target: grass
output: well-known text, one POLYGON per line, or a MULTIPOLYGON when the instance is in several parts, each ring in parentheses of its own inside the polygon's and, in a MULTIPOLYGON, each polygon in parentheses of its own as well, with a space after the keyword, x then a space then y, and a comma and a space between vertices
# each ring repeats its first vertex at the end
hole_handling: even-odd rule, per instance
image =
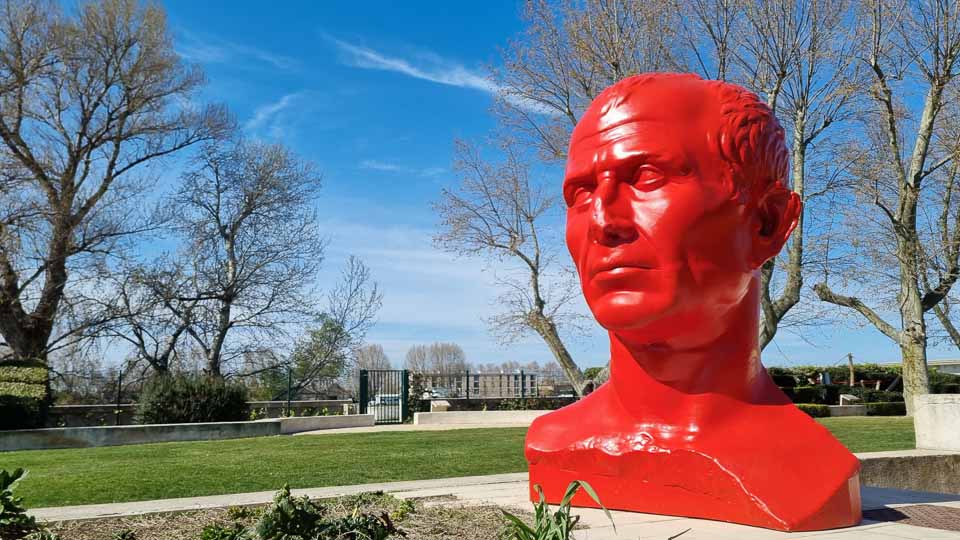
MULTIPOLYGON (((525 428, 498 428, 440 431, 366 433, 291 437, 271 437, 222 441, 175 443, 81 449, 28 451, 0 453, 0 469, 26 468, 31 473, 17 488, 29 508, 132 501, 274 490, 286 483, 295 488, 301 488, 517 472, 527 470, 522 450, 525 428)), ((853 452, 906 449, 915 447, 912 419, 900 417, 853 417, 819 419, 853 452)))

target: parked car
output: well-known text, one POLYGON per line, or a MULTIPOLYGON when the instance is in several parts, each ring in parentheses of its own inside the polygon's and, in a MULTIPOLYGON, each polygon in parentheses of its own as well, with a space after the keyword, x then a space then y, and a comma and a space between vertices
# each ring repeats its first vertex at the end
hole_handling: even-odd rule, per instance
POLYGON ((374 413, 376 422, 397 422, 402 421, 402 403, 400 394, 376 394, 374 398, 368 402, 368 412, 374 413))

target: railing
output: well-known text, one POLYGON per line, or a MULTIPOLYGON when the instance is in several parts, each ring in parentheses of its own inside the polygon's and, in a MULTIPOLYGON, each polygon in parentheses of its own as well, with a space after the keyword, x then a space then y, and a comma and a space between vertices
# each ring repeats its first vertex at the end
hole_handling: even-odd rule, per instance
POLYGON ((467 372, 445 374, 437 373, 427 373, 413 374, 414 380, 413 384, 421 389, 426 394, 434 398, 514 398, 539 397, 540 375, 535 373, 530 373, 520 370, 513 373, 485 373, 467 372))

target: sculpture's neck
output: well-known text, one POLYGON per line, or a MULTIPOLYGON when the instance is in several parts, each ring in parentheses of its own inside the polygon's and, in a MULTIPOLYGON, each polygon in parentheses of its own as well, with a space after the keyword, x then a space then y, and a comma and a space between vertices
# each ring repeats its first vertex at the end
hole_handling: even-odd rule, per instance
POLYGON ((759 279, 752 279, 749 292, 729 311, 718 335, 703 345, 685 349, 667 340, 660 343, 641 343, 627 335, 611 333, 611 380, 622 405, 630 412, 646 417, 651 415, 669 423, 673 417, 682 423, 697 422, 696 418, 722 416, 726 407, 737 402, 756 403, 770 400, 769 380, 760 362, 758 339, 759 317, 759 279))

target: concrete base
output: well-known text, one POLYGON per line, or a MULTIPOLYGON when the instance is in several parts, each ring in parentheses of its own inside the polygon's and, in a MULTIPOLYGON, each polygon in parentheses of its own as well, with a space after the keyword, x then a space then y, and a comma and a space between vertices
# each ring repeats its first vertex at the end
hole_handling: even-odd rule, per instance
POLYGON ((917 448, 960 452, 960 394, 928 394, 915 396, 913 414, 915 426, 917 448))
POLYGON ((860 476, 862 485, 884 488, 890 488, 939 493, 960 494, 960 453, 924 450, 908 450, 902 451, 860 453, 855 455, 861 460, 861 469, 860 476))
POLYGON ((485 426, 508 425, 520 425, 529 426, 534 419, 552 411, 544 410, 521 410, 517 411, 458 411, 419 413, 414 413, 414 424, 421 425, 470 425, 485 426))
POLYGON ((307 417, 295 417, 279 419, 281 434, 291 434, 312 431, 345 428, 364 427, 373 426, 375 423, 375 414, 354 415, 342 415, 307 417))
POLYGON ((867 409, 866 405, 837 405, 835 406, 829 406, 831 417, 856 416, 867 416, 867 409))

